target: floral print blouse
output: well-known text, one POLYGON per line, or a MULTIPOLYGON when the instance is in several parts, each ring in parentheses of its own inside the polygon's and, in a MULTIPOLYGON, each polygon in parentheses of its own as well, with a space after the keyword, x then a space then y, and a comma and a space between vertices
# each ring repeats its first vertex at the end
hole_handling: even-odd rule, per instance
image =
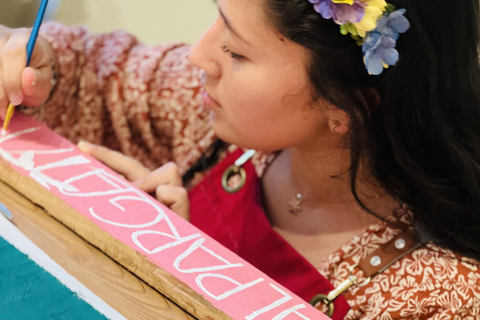
MULTIPOLYGON (((170 161, 176 162, 182 174, 202 155, 214 138, 214 133, 209 125, 208 112, 203 108, 200 90, 201 71, 191 65, 187 58, 189 46, 175 43, 149 47, 138 42, 135 37, 121 31, 103 35, 93 35, 84 27, 68 27, 53 23, 46 23, 42 28, 42 36, 49 41, 57 55, 59 66, 59 76, 57 85, 49 101, 42 107, 26 111, 45 123, 63 136, 76 143, 81 139, 113 148, 139 160, 152 169, 170 161)), ((368 285, 361 287, 352 287, 345 295, 351 308, 345 319, 378 319, 382 320, 399 319, 473 320, 480 319, 480 263, 453 253, 430 242, 397 261, 382 273, 374 277, 368 285)), ((349 277, 350 267, 398 234, 400 230, 383 221, 372 225, 331 254, 317 267, 319 272, 336 286, 349 277)), ((257 153, 252 161, 260 177, 274 156, 257 153)), ((411 225, 411 214, 403 208, 392 213, 390 220, 397 224, 411 225)), ((192 186, 202 178, 201 172, 195 177, 192 186)))

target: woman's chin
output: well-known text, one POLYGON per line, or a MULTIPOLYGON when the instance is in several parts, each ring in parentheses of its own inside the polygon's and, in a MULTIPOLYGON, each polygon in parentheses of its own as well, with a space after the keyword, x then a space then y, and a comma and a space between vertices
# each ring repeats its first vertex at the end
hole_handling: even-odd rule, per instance
POLYGON ((266 152, 274 152, 279 150, 273 148, 267 144, 267 145, 259 143, 257 137, 250 139, 244 137, 242 138, 234 134, 230 131, 224 130, 220 127, 215 128, 215 124, 212 122, 212 126, 217 137, 223 141, 229 144, 234 145, 240 148, 245 149, 252 149, 257 151, 266 152))

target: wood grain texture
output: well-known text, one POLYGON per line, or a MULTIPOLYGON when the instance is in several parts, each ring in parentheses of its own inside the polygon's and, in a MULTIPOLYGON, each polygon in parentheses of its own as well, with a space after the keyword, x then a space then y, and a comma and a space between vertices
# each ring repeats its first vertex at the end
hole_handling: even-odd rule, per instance
POLYGON ((0 182, 0 202, 7 206, 14 216, 13 223, 28 237, 62 267, 108 304, 127 318, 143 320, 152 319, 179 320, 191 320, 195 319, 130 272, 111 259, 50 216, 43 210, 2 182, 0 182))
POLYGON ((4 160, 0 158, 0 180, 36 205, 44 208, 46 212, 82 238, 114 260, 184 309, 193 316, 203 320, 232 320, 226 313, 216 308, 202 296, 182 282, 150 261, 145 255, 139 253, 129 246, 114 238, 62 200, 51 193, 32 179, 18 173, 4 160))

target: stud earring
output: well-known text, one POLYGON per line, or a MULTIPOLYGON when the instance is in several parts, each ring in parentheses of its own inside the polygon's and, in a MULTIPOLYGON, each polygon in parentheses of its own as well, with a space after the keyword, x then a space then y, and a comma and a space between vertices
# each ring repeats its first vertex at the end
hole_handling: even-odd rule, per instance
POLYGON ((335 122, 331 127, 330 130, 331 128, 331 132, 336 133, 335 130, 336 127, 340 125, 340 124, 339 122, 335 122))

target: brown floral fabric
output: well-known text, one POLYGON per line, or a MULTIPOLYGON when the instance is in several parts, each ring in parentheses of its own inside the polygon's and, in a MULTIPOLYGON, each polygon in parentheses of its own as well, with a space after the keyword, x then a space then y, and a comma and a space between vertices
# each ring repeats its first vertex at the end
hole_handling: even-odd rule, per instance
POLYGON ((57 55, 59 66, 59 77, 57 86, 49 102, 37 110, 28 110, 34 115, 63 136, 74 142, 81 139, 110 147, 138 159, 151 169, 155 168, 169 161, 175 161, 183 173, 208 147, 213 139, 214 133, 208 125, 209 116, 202 107, 200 91, 200 70, 192 66, 186 58, 190 47, 182 44, 167 44, 156 47, 148 47, 138 42, 136 38, 121 31, 105 35, 90 35, 85 27, 67 27, 52 23, 47 23, 41 28, 42 34, 51 44, 57 55))
MULTIPOLYGON (((181 173, 185 172, 200 156, 214 139, 214 133, 209 124, 209 114, 202 106, 200 90, 201 71, 191 65, 187 59, 189 47, 181 44, 167 44, 155 47, 148 47, 138 42, 132 35, 119 31, 104 35, 92 35, 83 27, 67 27, 53 23, 47 23, 42 28, 42 34, 51 44, 58 57, 59 67, 59 81, 54 93, 48 103, 41 107, 27 111, 73 142, 84 140, 110 147, 139 160, 152 169, 170 161, 176 162, 181 173)), ((379 319, 383 320, 398 319, 472 320, 480 318, 480 265, 477 261, 459 256, 430 242, 396 262, 385 271, 374 277, 367 286, 351 288, 345 295, 352 308, 345 319, 379 319)), ((317 267, 319 272, 336 286, 349 277, 349 268, 400 232, 398 226, 411 226, 411 215, 405 208, 394 211, 390 218, 391 223, 379 222, 371 226, 329 256, 317 267)), ((252 160, 260 177, 275 155, 257 153, 252 160)), ((194 180, 194 184, 204 176, 200 173, 194 180)), ((361 278, 361 273, 357 268, 353 271, 361 278)), ((233 151, 236 147, 232 146, 227 152, 233 151)))
MULTIPOLYGON (((368 285, 363 287, 354 287, 347 292, 346 297, 352 308, 345 319, 379 319, 383 320, 398 319, 480 319, 480 264, 474 260, 459 256, 448 250, 443 249, 430 242, 396 262, 385 271, 374 277, 368 285)), ((390 218, 391 224, 384 222, 380 222, 371 226, 362 234, 354 238, 324 260, 318 268, 319 272, 330 280, 335 287, 348 278, 350 266, 357 264, 360 260, 374 251, 381 245, 393 239, 402 230, 395 226, 403 227, 411 224, 411 213, 402 208, 395 211, 390 218)), ((362 273, 356 268, 354 272, 362 280, 362 273)))

